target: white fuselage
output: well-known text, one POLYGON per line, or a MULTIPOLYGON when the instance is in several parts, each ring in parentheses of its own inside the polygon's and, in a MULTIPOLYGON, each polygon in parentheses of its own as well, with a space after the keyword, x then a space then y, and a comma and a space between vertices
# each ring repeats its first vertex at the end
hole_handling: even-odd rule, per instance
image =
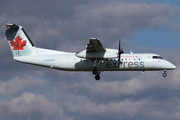
POLYGON ((12 52, 14 60, 20 62, 49 68, 54 69, 69 71, 91 71, 95 75, 95 79, 98 80, 100 79, 100 75, 101 71, 145 71, 164 70, 163 77, 167 76, 166 70, 172 70, 176 68, 176 66, 156 54, 131 54, 122 54, 125 52, 121 49, 121 45, 119 40, 119 50, 104 48, 99 39, 95 38, 90 38, 85 50, 75 53, 71 53, 53 50, 51 50, 40 48, 35 47, 33 43, 28 36, 22 27, 23 26, 18 26, 14 24, 5 24, 6 28, 5 34, 12 52))
MULTIPOLYGON (((58 51, 36 48, 38 52, 42 53, 37 55, 20 56, 14 57, 15 60, 21 62, 50 68, 55 69, 69 71, 92 71, 94 67, 94 60, 96 59, 90 59, 80 58, 76 56, 76 53, 70 53, 58 51)), ((121 62, 122 62, 119 66, 118 63, 119 63, 117 58, 103 59, 99 62, 98 71, 144 71, 163 70, 172 70, 176 68, 176 66, 164 59, 160 58, 157 57, 160 55, 154 54, 122 54, 121 57, 121 62)))

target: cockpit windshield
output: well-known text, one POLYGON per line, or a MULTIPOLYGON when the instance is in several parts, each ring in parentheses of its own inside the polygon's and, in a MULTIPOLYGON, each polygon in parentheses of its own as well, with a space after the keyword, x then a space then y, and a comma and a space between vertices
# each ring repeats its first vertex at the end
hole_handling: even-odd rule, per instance
POLYGON ((160 56, 153 56, 153 59, 164 59, 160 56))

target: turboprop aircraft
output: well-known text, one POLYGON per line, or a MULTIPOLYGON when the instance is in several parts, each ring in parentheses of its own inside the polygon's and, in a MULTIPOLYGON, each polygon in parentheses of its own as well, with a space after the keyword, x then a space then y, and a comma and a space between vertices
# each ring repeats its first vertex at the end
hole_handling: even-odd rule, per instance
POLYGON ((91 71, 95 75, 95 79, 98 80, 100 79, 100 75, 101 71, 157 71, 164 71, 162 75, 165 77, 167 76, 166 70, 173 70, 177 67, 165 59, 164 59, 159 55, 150 53, 146 54, 147 53, 141 54, 133 54, 132 52, 128 54, 122 54, 125 52, 121 49, 121 45, 119 41, 119 50, 113 49, 104 48, 100 41, 96 38, 93 38, 89 39, 89 43, 87 44, 86 49, 76 53, 72 53, 54 50, 45 49, 41 48, 35 47, 33 43, 28 36, 22 27, 14 24, 6 24, 4 25, 8 28, 5 32, 6 36, 12 52, 14 60, 20 62, 49 68, 54 69, 68 71, 91 71))

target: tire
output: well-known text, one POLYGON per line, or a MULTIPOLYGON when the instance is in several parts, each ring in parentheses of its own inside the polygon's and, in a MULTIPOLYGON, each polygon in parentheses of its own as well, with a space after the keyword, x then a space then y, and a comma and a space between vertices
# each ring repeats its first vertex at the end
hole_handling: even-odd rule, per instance
POLYGON ((97 69, 93 69, 92 72, 95 76, 98 72, 97 69))
POLYGON ((167 76, 167 73, 163 73, 162 76, 165 77, 167 76))
POLYGON ((97 81, 100 80, 100 76, 97 74, 95 77, 95 78, 97 81))

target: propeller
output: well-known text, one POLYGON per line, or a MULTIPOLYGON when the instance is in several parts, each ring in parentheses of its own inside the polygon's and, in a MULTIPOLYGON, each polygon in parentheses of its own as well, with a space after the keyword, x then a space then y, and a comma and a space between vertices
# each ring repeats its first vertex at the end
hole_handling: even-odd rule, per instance
POLYGON ((125 53, 124 52, 122 48, 121 50, 121 41, 119 39, 119 43, 118 56, 118 61, 120 66, 121 60, 121 54, 125 53))

